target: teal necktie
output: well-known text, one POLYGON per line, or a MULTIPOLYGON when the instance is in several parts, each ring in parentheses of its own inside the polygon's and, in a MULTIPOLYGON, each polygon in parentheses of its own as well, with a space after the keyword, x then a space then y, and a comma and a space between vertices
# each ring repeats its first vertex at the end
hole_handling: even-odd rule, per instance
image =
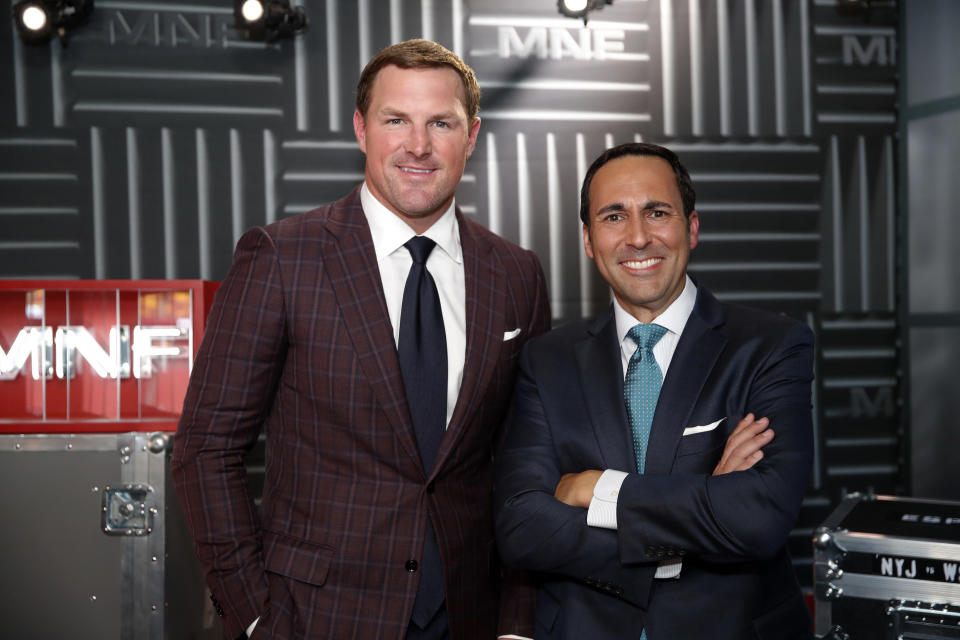
POLYGON ((624 398, 630 425, 638 472, 644 474, 646 455, 652 422, 662 383, 662 373, 655 359, 652 349, 667 331, 665 327, 654 324, 637 324, 626 334, 638 345, 628 364, 624 387, 624 398))
MULTIPOLYGON (((624 387, 624 398, 630 425, 638 472, 643 475, 645 468, 645 461, 651 427, 662 384, 662 373, 652 350, 667 331, 664 326, 640 323, 631 328, 627 335, 634 341, 637 347, 628 364, 624 387)), ((646 632, 642 629, 641 640, 647 640, 646 632)))

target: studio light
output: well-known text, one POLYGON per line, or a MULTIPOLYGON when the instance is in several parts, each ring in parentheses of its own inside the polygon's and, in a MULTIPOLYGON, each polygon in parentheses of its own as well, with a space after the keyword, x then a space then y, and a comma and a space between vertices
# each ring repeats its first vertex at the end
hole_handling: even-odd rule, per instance
POLYGON ((18 35, 26 43, 39 45, 46 44, 55 34, 66 46, 68 31, 86 21, 93 9, 93 0, 20 0, 12 5, 13 18, 18 35))
POLYGON ((270 42, 274 42, 282 38, 291 38, 307 30, 308 20, 305 12, 302 7, 292 5, 290 0, 234 0, 234 13, 237 30, 247 39, 270 42))
POLYGON ((582 19, 586 26, 588 19, 589 12, 602 9, 605 5, 612 4, 614 0, 557 0, 558 11, 565 16, 582 19))

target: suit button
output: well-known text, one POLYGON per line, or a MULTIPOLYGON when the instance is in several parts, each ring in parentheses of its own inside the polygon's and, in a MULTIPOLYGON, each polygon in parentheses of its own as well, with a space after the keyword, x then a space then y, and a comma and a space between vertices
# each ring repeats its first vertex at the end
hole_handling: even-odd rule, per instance
POLYGON ((429 494, 433 494, 435 490, 435 484, 432 482, 426 486, 426 492, 429 494))
POLYGON ((404 566, 407 571, 412 573, 417 571, 419 566, 417 561, 415 559, 411 559, 406 562, 404 566))

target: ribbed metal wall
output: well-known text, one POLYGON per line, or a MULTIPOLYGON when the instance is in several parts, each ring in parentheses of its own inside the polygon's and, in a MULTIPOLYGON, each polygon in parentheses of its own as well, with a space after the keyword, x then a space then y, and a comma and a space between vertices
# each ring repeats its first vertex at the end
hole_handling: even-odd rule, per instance
POLYGON ((0 131, 0 277, 222 278, 230 263, 233 245, 244 229, 299 213, 339 197, 362 178, 363 159, 352 133, 355 78, 370 55, 391 42, 417 36, 436 39, 462 55, 476 69, 484 94, 480 140, 457 196, 463 210, 491 229, 537 252, 547 273, 556 323, 597 312, 609 304, 610 292, 583 255, 577 214, 579 183, 592 158, 613 144, 634 140, 664 143, 678 152, 692 171, 703 226, 690 271, 724 300, 781 310, 809 322, 819 338, 816 394, 817 454, 811 490, 791 542, 800 578, 809 585, 810 533, 847 489, 903 490, 908 473, 903 451, 896 291, 897 219, 896 4, 875 0, 870 15, 842 13, 835 0, 617 0, 584 24, 558 15, 554 0, 307 0, 310 30, 298 40, 270 46, 237 40, 229 3, 187 4, 98 0, 91 22, 67 46, 28 47, 17 41, 10 21, 0 31, 0 131))

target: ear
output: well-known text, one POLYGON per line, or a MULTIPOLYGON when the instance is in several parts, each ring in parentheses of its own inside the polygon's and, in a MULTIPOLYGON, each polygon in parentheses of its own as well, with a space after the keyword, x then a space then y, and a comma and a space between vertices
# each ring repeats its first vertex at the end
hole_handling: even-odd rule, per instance
POLYGON ((365 120, 363 115, 357 110, 355 110, 353 118, 353 125, 356 138, 363 153, 366 153, 365 142, 365 120))
POLYGON ((688 229, 689 233, 690 249, 692 250, 698 245, 699 223, 699 218, 697 213, 694 209, 691 213, 688 219, 688 229))
POLYGON ((477 139, 481 121, 479 117, 475 117, 471 125, 468 138, 467 157, 471 156, 475 147, 477 139))
POLYGON ((585 253, 589 259, 594 259, 594 255, 590 239, 590 227, 585 224, 582 227, 583 241, 585 253))

